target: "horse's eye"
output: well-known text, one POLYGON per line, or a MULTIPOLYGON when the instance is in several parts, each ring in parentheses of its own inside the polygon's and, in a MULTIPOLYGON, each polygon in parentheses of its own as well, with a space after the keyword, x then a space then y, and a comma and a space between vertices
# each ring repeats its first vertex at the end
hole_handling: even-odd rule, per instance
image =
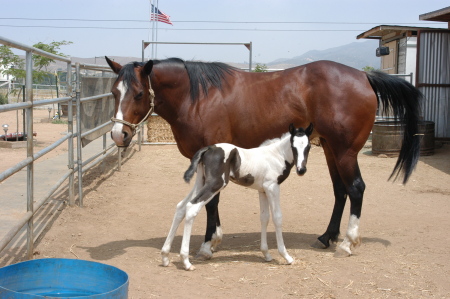
POLYGON ((136 100, 140 100, 142 98, 143 94, 143 92, 139 92, 141 93, 138 93, 135 97, 136 100))

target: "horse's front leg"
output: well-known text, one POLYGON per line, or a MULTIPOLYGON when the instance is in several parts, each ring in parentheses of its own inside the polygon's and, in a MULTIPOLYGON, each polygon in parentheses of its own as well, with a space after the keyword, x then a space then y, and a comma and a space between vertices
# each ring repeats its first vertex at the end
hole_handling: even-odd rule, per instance
POLYGON ((282 233, 282 214, 280 204, 280 187, 277 183, 273 183, 267 188, 265 188, 266 193, 272 214, 272 218, 275 228, 277 244, 278 251, 282 257, 286 260, 287 264, 293 264, 294 260, 288 253, 285 247, 283 238, 282 233))
POLYGON ((202 259, 206 260, 211 258, 213 253, 221 242, 223 234, 220 223, 218 207, 220 194, 219 192, 209 203, 205 205, 206 210, 207 214, 207 224, 204 243, 203 242, 196 256, 197 259, 202 259))
POLYGON ((270 212, 269 203, 267 197, 265 193, 260 191, 259 193, 260 209, 261 232, 261 246, 260 248, 263 254, 266 261, 272 261, 272 257, 269 252, 267 241, 267 228, 270 217, 270 212))
POLYGON ((335 161, 334 156, 326 140, 321 137, 321 144, 324 150, 325 155, 330 175, 333 185, 333 189, 335 198, 335 202, 331 218, 329 224, 325 233, 319 237, 317 241, 311 246, 313 247, 323 249, 330 247, 330 242, 337 242, 340 231, 340 227, 342 216, 344 209, 347 197, 347 191, 339 173, 338 167, 335 161))

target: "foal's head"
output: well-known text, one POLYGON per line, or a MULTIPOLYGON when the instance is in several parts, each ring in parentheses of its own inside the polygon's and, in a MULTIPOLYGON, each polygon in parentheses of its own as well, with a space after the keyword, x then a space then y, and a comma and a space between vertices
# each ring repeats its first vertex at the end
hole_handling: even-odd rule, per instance
POLYGON ((136 62, 127 64, 123 66, 105 57, 107 62, 113 71, 118 74, 118 78, 113 85, 111 90, 115 99, 115 116, 112 120, 115 122, 110 135, 118 147, 127 147, 130 143, 132 138, 135 133, 136 125, 139 124, 147 118, 151 112, 152 105, 152 101, 154 97, 153 92, 150 85, 149 76, 153 66, 153 62, 142 63, 136 62))
POLYGON ((301 176, 305 174, 307 169, 306 166, 309 152, 311 148, 309 138, 313 131, 313 124, 311 123, 306 129, 302 128, 295 128, 293 124, 290 124, 289 129, 291 136, 290 140, 294 156, 294 162, 296 166, 296 170, 297 174, 301 176))

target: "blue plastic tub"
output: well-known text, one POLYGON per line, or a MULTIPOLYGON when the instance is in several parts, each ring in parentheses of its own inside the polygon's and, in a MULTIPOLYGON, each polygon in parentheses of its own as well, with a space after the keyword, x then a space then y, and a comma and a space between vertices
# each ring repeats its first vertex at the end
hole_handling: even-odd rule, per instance
POLYGON ((108 265, 90 261, 70 259, 36 259, 7 266, 0 269, 0 299, 26 299, 49 298, 77 298, 102 299, 109 298, 120 299, 128 297, 128 275, 123 271, 115 267, 108 265))

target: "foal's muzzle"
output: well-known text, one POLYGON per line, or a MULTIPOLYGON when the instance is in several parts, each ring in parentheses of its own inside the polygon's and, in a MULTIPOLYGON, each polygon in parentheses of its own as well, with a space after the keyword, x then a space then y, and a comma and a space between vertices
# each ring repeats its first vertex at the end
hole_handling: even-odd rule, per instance
POLYGON ((307 169, 306 167, 302 167, 299 169, 300 168, 296 168, 296 171, 299 176, 302 176, 306 173, 307 169))

